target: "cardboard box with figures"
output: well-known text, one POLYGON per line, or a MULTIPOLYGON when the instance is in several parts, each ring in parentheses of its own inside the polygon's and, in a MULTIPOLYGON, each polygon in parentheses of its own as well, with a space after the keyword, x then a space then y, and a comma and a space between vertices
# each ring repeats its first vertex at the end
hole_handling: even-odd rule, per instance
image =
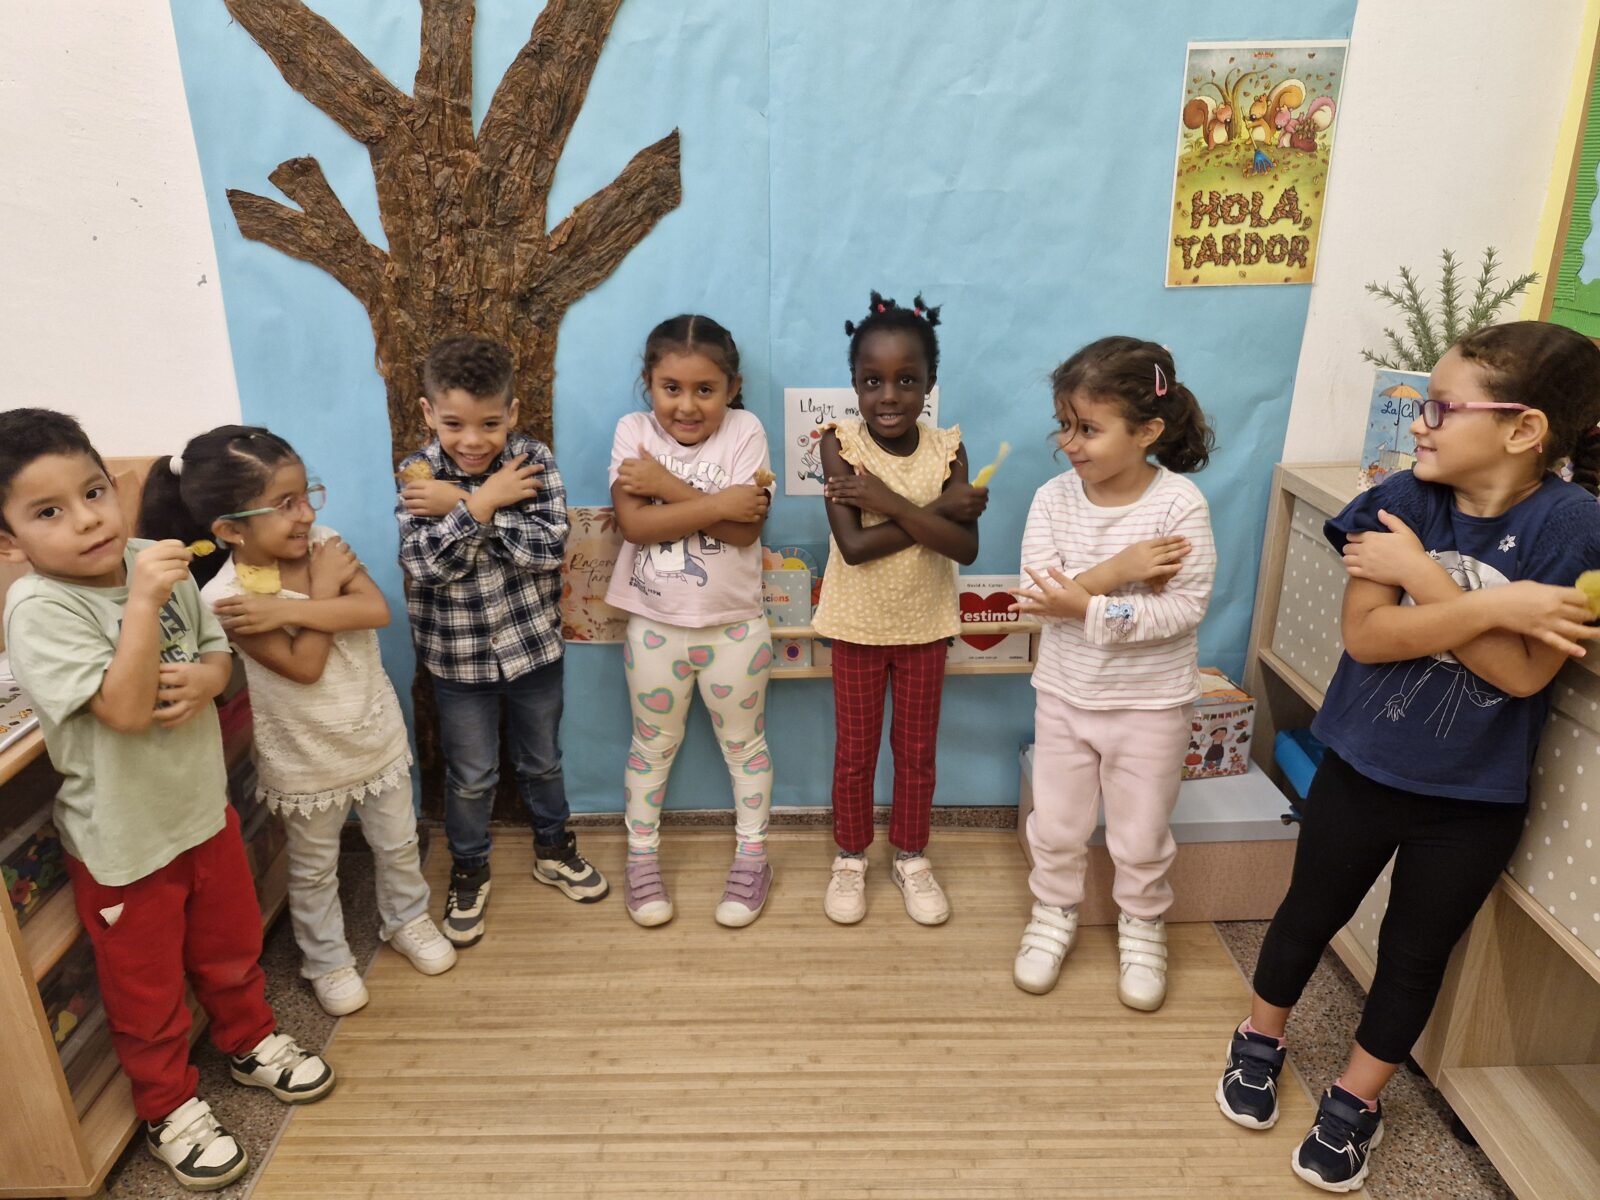
POLYGON ((1204 667, 1200 669, 1202 693, 1195 703, 1191 724, 1191 733, 1183 765, 1183 779, 1204 779, 1245 774, 1249 768, 1250 742, 1253 732, 1255 700, 1218 670, 1204 667))

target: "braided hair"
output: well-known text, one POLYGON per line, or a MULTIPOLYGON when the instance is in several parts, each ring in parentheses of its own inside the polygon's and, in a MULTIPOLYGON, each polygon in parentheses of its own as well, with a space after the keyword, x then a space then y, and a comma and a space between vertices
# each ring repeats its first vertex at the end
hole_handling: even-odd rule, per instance
POLYGON ((933 328, 940 323, 940 307, 927 305, 919 293, 910 308, 900 306, 894 299, 885 297, 875 290, 870 293, 869 311, 861 321, 845 321, 845 332, 850 338, 848 358, 852 379, 862 343, 867 336, 879 332, 911 332, 920 340, 927 360, 930 384, 936 379, 939 359, 938 338, 933 328))

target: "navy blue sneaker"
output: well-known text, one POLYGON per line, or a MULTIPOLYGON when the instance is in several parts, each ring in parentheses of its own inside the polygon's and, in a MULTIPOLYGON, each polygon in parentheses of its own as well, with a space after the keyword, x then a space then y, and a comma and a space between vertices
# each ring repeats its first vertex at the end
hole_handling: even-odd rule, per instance
POLYGON ((1348 1192, 1361 1188, 1368 1172, 1370 1152, 1381 1142, 1383 1132, 1381 1106, 1376 1110, 1367 1110, 1361 1100, 1335 1084, 1322 1097, 1315 1123, 1292 1157, 1291 1165, 1296 1175, 1316 1187, 1329 1192, 1348 1192))
POLYGON ((1239 1125, 1254 1129, 1270 1129, 1278 1120, 1277 1080, 1285 1061, 1286 1051, 1278 1046, 1278 1039, 1258 1033, 1235 1030, 1231 1041, 1225 1070, 1217 1085, 1216 1100, 1223 1114, 1239 1125))

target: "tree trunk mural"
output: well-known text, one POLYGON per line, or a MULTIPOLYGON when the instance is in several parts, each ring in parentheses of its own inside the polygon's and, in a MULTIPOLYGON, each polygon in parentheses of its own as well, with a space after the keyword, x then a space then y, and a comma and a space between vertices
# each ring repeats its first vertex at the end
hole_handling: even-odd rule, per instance
MULTIPOLYGON (((480 129, 474 132, 471 117, 473 0, 422 0, 420 54, 412 95, 400 91, 330 23, 296 0, 224 0, 229 12, 271 58, 288 84, 369 149, 387 251, 366 241, 311 156, 286 160, 268 177, 299 209, 235 188, 226 193, 242 234, 325 270, 364 305, 374 333, 376 366, 385 381, 394 461, 428 441, 418 408, 422 363, 432 342, 452 332, 471 331, 502 340, 514 354, 521 427, 553 445, 551 418, 555 352, 560 324, 568 307, 605 279, 681 198, 678 131, 639 151, 614 180, 548 229, 547 197, 562 150, 583 104, 597 61, 622 0, 549 0, 495 91, 480 129)), ((419 751, 430 802, 439 795, 432 689, 419 667, 415 694, 419 751)), ((504 771, 495 815, 518 816, 510 771, 504 771)))

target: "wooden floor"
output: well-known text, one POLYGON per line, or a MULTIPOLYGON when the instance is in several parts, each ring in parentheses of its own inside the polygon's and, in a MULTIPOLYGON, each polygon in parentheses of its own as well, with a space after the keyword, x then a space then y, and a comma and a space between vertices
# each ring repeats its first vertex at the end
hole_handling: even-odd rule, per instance
MULTIPOLYGON (((679 914, 662 929, 635 928, 621 904, 622 833, 584 833, 583 848, 615 883, 600 905, 578 905, 530 879, 531 849, 525 833, 497 847, 489 935, 447 975, 427 979, 385 948, 369 974, 370 1007, 342 1022, 330 1051, 341 1081, 328 1100, 296 1112, 253 1194, 257 1200, 285 1197, 695 1196, 938 1197, 1156 1197, 1317 1195, 1290 1173, 1287 1160, 1313 1114, 1306 1092, 1285 1074, 1280 1124, 1266 1134, 1239 1129, 1220 1115, 1212 1098, 1230 1026, 1246 1011, 1247 989, 1210 925, 1173 926, 1171 997, 1159 1014, 1138 1014, 1117 1003, 1114 928, 1086 928, 1055 993, 1034 997, 1013 987, 1009 966, 1029 905, 1022 857, 1011 832, 937 831, 932 852, 956 912, 945 927, 919 928, 907 919, 878 844, 874 845, 867 920, 851 929, 832 925, 820 911, 831 843, 822 830, 774 833, 775 885, 766 914, 747 930, 721 929, 711 918, 732 848, 731 832, 668 830, 663 865, 679 914)), ((428 873, 441 902, 447 855, 434 854, 428 873)))

